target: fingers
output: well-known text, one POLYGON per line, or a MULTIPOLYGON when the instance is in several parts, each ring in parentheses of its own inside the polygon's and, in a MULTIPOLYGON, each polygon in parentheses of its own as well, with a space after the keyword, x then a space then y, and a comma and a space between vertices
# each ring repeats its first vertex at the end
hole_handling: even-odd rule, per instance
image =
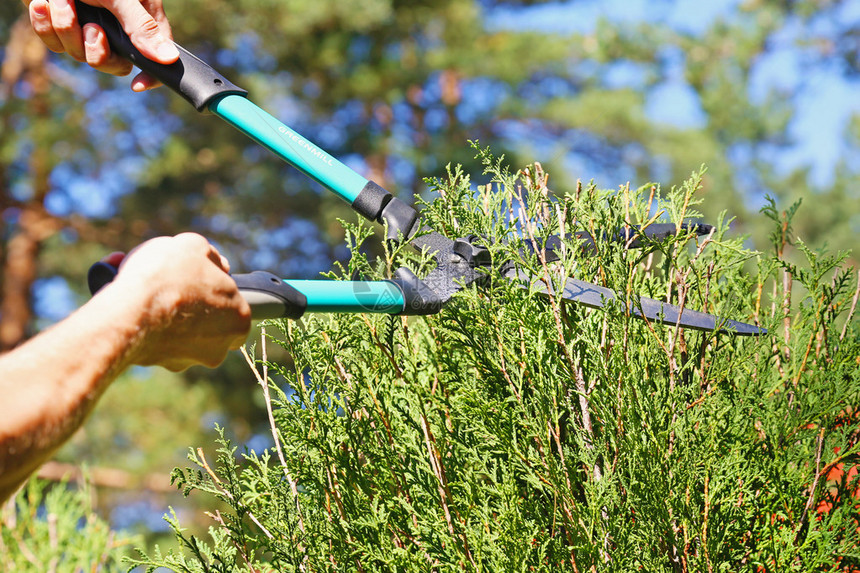
POLYGON ((101 0, 101 4, 115 15, 136 48, 147 58, 162 64, 169 64, 175 62, 179 57, 179 52, 171 40, 170 30, 160 2, 147 1, 145 6, 138 0, 101 0), (163 29, 150 11, 154 12, 159 19, 165 24, 163 29))
POLYGON ((210 245, 210 249, 208 254, 208 258, 226 273, 230 273, 230 267, 229 263, 226 258, 217 251, 214 247, 210 245))
POLYGON ((137 295, 130 298, 140 301, 141 321, 147 333, 142 340, 137 363, 145 365, 159 364, 173 370, 181 370, 195 364, 215 367, 223 361, 229 350, 237 348, 244 342, 251 324, 251 309, 229 274, 230 264, 204 237, 193 233, 184 233, 176 236, 152 239, 135 249, 124 259, 116 253, 106 257, 105 262, 123 260, 123 267, 113 284, 123 283, 119 290, 137 295))
POLYGON ((176 238, 187 242, 190 249, 198 249, 205 250, 206 255, 215 265, 229 275, 230 269, 230 265, 228 260, 204 237, 195 233, 187 232, 176 235, 176 238))
POLYGON ((128 60, 111 53, 107 38, 103 31, 99 26, 92 24, 86 24, 83 29, 84 45, 86 61, 90 66, 103 72, 119 76, 123 76, 128 75, 134 66, 128 60))
POLYGON ((162 83, 145 72, 140 72, 132 81, 131 87, 134 92, 142 92, 162 85, 162 83))
POLYGON ((73 0, 51 0, 48 4, 50 8, 51 20, 54 31, 62 44, 63 50, 75 59, 82 62, 85 61, 85 55, 82 31, 77 19, 76 12, 73 4, 73 0))
POLYGON ((33 0, 29 5, 29 14, 32 26, 35 32, 51 51, 59 53, 64 51, 62 43, 54 30, 51 19, 50 6, 46 0, 33 0))
MULTIPOLYGON (((125 59, 112 53, 103 30, 98 26, 90 24, 80 27, 73 0, 33 0, 29 3, 28 10, 33 29, 50 50, 59 53, 65 52, 78 61, 85 62, 102 72, 120 76, 128 75, 134 66, 125 59)), ((134 45, 145 57, 162 64, 171 64, 179 58, 179 53, 173 42, 170 28, 160 0, 83 0, 88 3, 108 9, 115 15, 134 45)), ((132 89, 136 91, 144 91, 161 85, 159 81, 142 72, 133 80, 132 89)))
MULTIPOLYGON (((107 39, 103 31, 98 25, 86 24, 82 31, 70 11, 70 5, 67 0, 56 0, 50 3, 45 0, 33 0, 28 7, 33 29, 50 50, 58 53, 67 52, 78 60, 83 61, 102 72, 120 76, 128 75, 133 67, 129 61, 111 53, 107 39)), ((152 83, 148 87, 154 87, 158 82, 152 83)))

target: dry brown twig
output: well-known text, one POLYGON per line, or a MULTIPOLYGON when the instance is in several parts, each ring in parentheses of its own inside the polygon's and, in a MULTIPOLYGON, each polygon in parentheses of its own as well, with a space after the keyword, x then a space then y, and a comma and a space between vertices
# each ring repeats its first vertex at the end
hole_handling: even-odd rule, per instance
POLYGON ((296 481, 293 478, 288 467, 284 456, 279 433, 274 419, 271 398, 269 392, 266 347, 266 334, 265 327, 261 327, 261 346, 263 370, 263 375, 260 374, 246 348, 243 345, 240 350, 262 389, 267 413, 277 455, 283 471, 290 485, 291 490, 295 500, 300 530, 304 533, 305 529, 299 499, 296 481))

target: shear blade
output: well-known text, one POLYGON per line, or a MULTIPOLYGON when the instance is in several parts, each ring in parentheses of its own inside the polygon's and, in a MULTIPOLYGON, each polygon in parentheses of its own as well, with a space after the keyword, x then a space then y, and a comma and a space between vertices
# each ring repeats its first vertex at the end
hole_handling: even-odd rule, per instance
MULTIPOLYGON (((716 331, 738 335, 749 336, 766 334, 767 330, 757 326, 736 321, 717 317, 713 315, 673 305, 645 297, 640 297, 631 302, 628 311, 637 318, 649 320, 673 326, 711 332, 716 331)), ((576 279, 567 279, 561 298, 593 308, 604 308, 609 301, 619 300, 616 294, 613 290, 576 279)), ((520 281, 525 289, 530 287, 547 294, 553 292, 551 285, 547 285, 542 279, 534 280, 526 273, 513 269, 506 274, 507 278, 520 281)))

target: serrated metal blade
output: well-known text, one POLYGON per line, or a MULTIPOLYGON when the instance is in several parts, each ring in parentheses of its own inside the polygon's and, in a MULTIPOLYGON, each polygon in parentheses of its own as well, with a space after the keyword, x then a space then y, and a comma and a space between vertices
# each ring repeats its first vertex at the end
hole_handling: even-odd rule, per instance
MULTIPOLYGON (((627 307, 633 316, 673 326, 689 328, 704 331, 716 331, 744 336, 762 335, 767 333, 766 329, 757 326, 723 318, 686 308, 682 309, 678 306, 645 297, 638 297, 627 307)), ((565 282, 561 298, 593 308, 604 308, 610 301, 618 300, 620 304, 624 303, 613 290, 580 280, 568 278, 565 282)), ((542 279, 534 279, 524 272, 513 269, 507 272, 506 277, 519 282, 525 288, 534 288, 537 292, 550 293, 554 292, 551 285, 547 285, 542 279)))
MULTIPOLYGON (((652 241, 662 241, 678 234, 678 226, 674 223, 654 223, 644 228, 633 226, 619 229, 613 233, 598 230, 598 235, 602 241, 613 241, 619 248, 630 249, 637 249, 643 247, 646 239, 652 241)), ((594 253, 596 249, 595 239, 589 231, 580 230, 563 238, 557 235, 553 235, 541 240, 535 239, 524 240, 523 248, 520 250, 521 256, 525 257, 543 251, 548 262, 559 260, 563 251, 564 240, 571 241, 575 238, 584 253, 594 253)), ((690 222, 679 224, 682 230, 701 236, 709 234, 714 229, 711 225, 690 222)))

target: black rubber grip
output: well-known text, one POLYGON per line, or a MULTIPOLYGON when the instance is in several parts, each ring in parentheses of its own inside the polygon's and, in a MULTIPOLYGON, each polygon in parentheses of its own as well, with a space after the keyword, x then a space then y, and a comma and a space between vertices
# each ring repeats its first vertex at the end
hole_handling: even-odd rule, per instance
POLYGON ((252 319, 278 318, 298 319, 303 315, 307 307, 307 299, 305 295, 286 283, 274 274, 264 271, 255 271, 251 273, 232 275, 241 293, 248 302, 252 310, 252 319))
POLYGON ((94 7, 76 0, 75 6, 80 26, 89 23, 97 24, 103 28, 110 45, 112 52, 124 57, 141 69, 181 95, 200 111, 206 111, 208 105, 214 98, 229 94, 245 96, 248 92, 236 86, 198 57, 176 44, 180 54, 179 60, 169 65, 161 64, 148 59, 135 48, 127 34, 123 30, 118 20, 106 9, 94 7))
POLYGON ((93 264, 89 269, 87 279, 88 285, 91 295, 94 295, 105 286, 114 280, 118 272, 117 267, 108 263, 101 261, 93 264))

